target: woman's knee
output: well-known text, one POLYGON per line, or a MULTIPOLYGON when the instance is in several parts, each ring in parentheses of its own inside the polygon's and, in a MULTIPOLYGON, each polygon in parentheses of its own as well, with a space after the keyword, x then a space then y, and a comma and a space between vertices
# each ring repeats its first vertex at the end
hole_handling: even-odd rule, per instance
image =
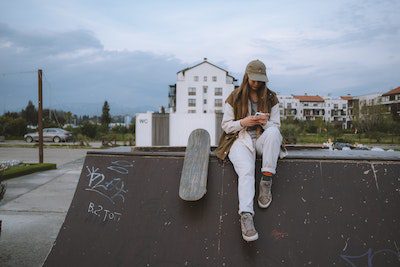
POLYGON ((275 139, 279 139, 280 141, 281 137, 281 132, 280 134, 279 128, 275 127, 271 127, 267 128, 264 132, 264 133, 267 137, 267 139, 271 139, 271 138, 275 139))
POLYGON ((234 167, 235 171, 239 177, 244 176, 254 176, 255 170, 255 162, 249 162, 242 160, 236 161, 231 161, 234 167))

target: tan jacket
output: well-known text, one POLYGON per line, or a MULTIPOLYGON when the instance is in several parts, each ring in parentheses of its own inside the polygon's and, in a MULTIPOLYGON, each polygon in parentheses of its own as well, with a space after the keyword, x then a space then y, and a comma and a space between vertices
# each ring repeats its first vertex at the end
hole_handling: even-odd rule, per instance
MULTIPOLYGON (((242 127, 240 123, 240 117, 239 113, 240 101, 234 105, 234 100, 238 93, 239 88, 232 92, 225 102, 223 119, 222 120, 221 126, 224 131, 221 136, 219 141, 219 145, 214 152, 219 159, 224 160, 229 153, 230 148, 235 140, 238 138, 242 138, 251 151, 253 150, 252 141, 250 136, 246 130, 246 127, 242 127)), ((270 118, 266 125, 262 126, 262 131, 269 127, 280 127, 280 117, 278 100, 276 96, 275 92, 268 89, 267 96, 267 110, 270 114, 270 118)), ((250 105, 250 101, 248 101, 249 109, 248 107, 249 113, 251 109, 250 105)))

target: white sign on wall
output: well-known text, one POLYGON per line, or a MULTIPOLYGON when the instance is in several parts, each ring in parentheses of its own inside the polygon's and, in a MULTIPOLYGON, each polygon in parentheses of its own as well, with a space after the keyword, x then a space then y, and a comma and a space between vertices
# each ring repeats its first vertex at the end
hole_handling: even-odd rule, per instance
POLYGON ((136 146, 152 146, 152 113, 148 112, 149 113, 140 113, 136 115, 136 126, 135 124, 136 132, 136 146))

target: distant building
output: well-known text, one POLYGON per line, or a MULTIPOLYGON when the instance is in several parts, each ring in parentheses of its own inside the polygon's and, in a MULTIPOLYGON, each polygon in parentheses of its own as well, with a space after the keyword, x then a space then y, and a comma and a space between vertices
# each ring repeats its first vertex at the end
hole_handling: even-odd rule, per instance
POLYGON ((347 128, 350 118, 348 115, 347 110, 348 101, 342 98, 322 97, 317 95, 315 96, 304 94, 306 95, 278 95, 281 118, 283 119, 312 120, 319 118, 327 122, 332 122, 341 124, 342 128, 347 128))
POLYGON ((380 104, 385 106, 387 110, 388 114, 389 112, 395 120, 400 120, 400 86, 396 88, 391 90, 385 93, 381 96, 381 99, 380 104))
POLYGON ((130 125, 132 121, 132 117, 129 115, 125 115, 124 118, 124 123, 127 128, 129 128, 130 125))

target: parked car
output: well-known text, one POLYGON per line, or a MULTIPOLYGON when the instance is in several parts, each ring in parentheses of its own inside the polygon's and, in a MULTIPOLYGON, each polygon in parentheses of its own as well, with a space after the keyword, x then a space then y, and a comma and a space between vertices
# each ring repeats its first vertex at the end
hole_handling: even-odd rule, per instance
MULTIPOLYGON (((71 133, 67 131, 60 128, 44 128, 43 131, 43 141, 48 141, 58 143, 61 141, 70 141, 73 139, 71 133)), ((39 134, 40 133, 37 132, 33 133, 29 133, 24 135, 24 137, 25 141, 29 143, 34 141, 38 141, 39 139, 39 134)))

